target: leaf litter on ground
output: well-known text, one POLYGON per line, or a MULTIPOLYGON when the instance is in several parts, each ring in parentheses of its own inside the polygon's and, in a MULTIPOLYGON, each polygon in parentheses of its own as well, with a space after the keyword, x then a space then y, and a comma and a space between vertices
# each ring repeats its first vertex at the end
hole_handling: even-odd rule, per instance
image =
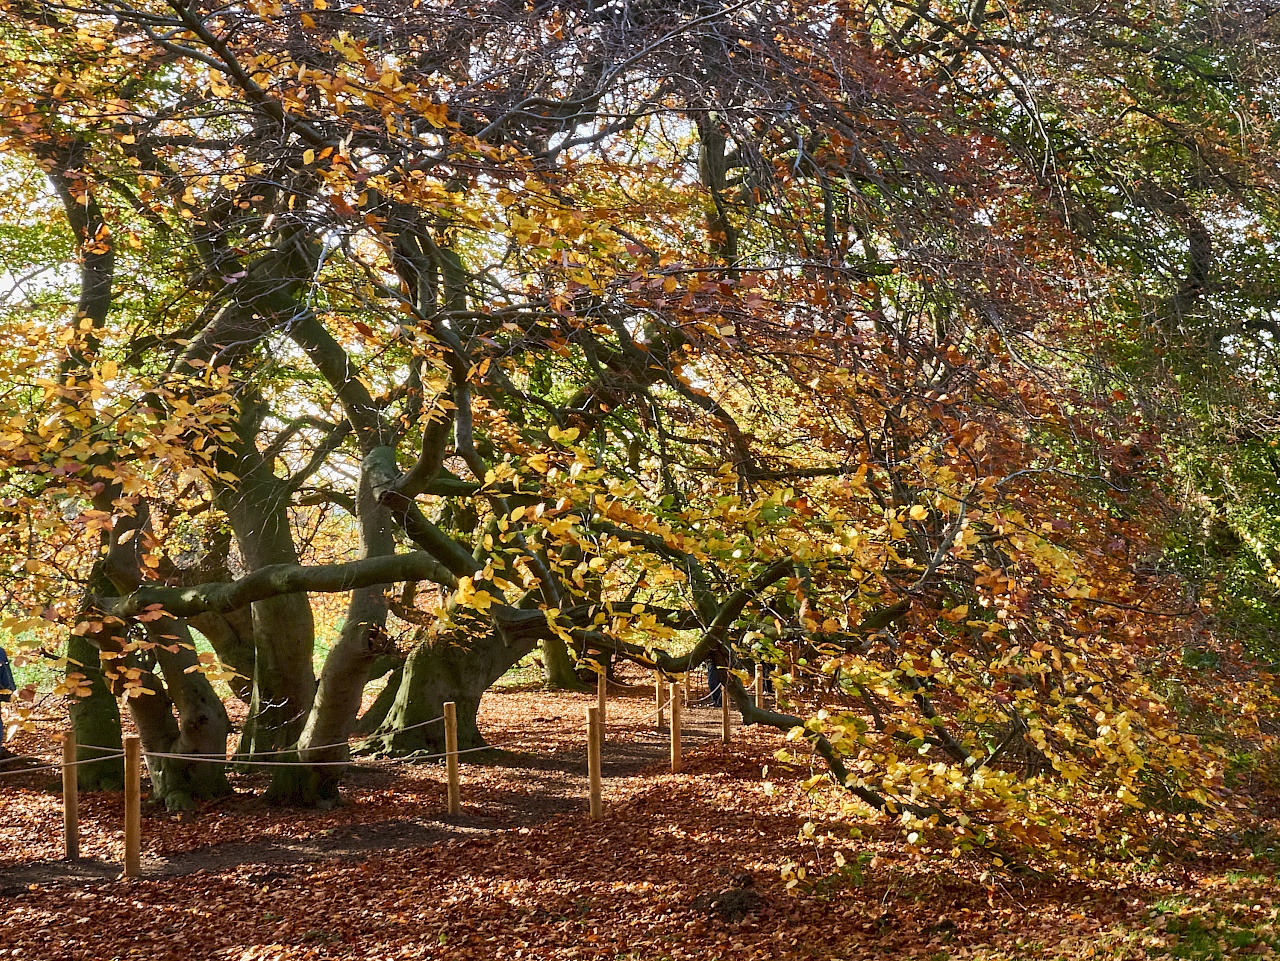
MULTIPOLYGON (((936 856, 904 839, 892 823, 849 825, 832 822, 822 802, 801 787, 813 771, 776 762, 777 732, 739 727, 730 746, 719 743, 719 710, 687 709, 683 773, 669 774, 666 733, 654 728, 652 699, 640 688, 609 701, 604 820, 587 818, 583 709, 595 696, 502 690, 485 695, 480 727, 501 753, 463 765, 464 814, 447 818, 442 765, 359 761, 344 789, 344 805, 330 812, 270 808, 258 798, 265 774, 232 775, 239 794, 181 815, 150 806, 144 810, 144 879, 115 880, 122 843, 120 795, 88 793, 81 798, 82 852, 97 874, 67 871, 61 863, 61 804, 50 771, 5 778, 0 789, 0 957, 50 961, 144 957, 155 959, 215 958, 240 960, 456 958, 586 959, 923 958, 938 961, 1100 957, 1113 959, 1271 957, 1279 945, 1273 849, 1238 850, 1185 863, 1115 866, 1103 876, 1029 879, 997 874, 981 858, 936 856)), ((56 756, 47 735, 24 734, 15 748, 50 761, 56 756)))

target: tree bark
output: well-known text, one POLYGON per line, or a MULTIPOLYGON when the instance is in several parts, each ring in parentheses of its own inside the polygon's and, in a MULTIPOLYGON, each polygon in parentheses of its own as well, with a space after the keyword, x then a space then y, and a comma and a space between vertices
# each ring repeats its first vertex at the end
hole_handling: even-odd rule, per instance
POLYGON ((457 704, 458 744, 460 751, 487 746, 477 724, 477 713, 482 695, 494 682, 537 645, 539 639, 531 634, 507 643, 498 631, 461 641, 448 635, 421 641, 405 663, 403 679, 386 720, 361 752, 375 755, 406 756, 417 754, 440 755, 445 751, 443 722, 427 723, 443 716, 443 704, 450 700, 457 704))
POLYGON ((586 691, 588 687, 576 674, 573 660, 564 641, 559 636, 551 636, 541 639, 541 650, 543 661, 543 687, 549 690, 586 691))
POLYGON ((405 659, 399 659, 388 675, 385 686, 367 711, 359 717, 353 730, 356 734, 369 735, 377 731, 386 719, 396 699, 404 674, 405 659))
MULTIPOLYGON (((128 708, 148 754, 208 755, 209 761, 148 757, 154 792, 170 810, 189 810, 198 798, 214 798, 230 792, 223 764, 229 727, 226 711, 207 678, 197 670, 199 663, 192 636, 184 620, 162 612, 150 612, 142 617, 148 643, 137 651, 129 651, 123 662, 127 670, 137 669, 141 690, 126 690, 128 708), (153 670, 157 666, 162 670, 164 681, 153 670)), ((146 499, 136 499, 131 513, 116 512, 110 549, 94 572, 94 587, 101 591, 108 585, 118 592, 136 591, 141 584, 141 554, 144 537, 150 530, 150 514, 146 499)), ((105 511, 117 502, 119 489, 109 489, 95 497, 95 504, 105 511)), ((118 670, 114 675, 118 685, 125 687, 118 670)))
MULTIPOLYGON (((326 804, 335 801, 344 768, 338 765, 349 758, 347 740, 354 728, 370 670, 387 645, 385 627, 389 606, 387 594, 392 585, 376 584, 353 590, 340 637, 326 658, 309 717, 298 744, 298 760, 324 766, 276 769, 267 799, 275 803, 326 804)), ((367 475, 362 477, 357 503, 361 534, 360 557, 393 555, 395 546, 390 517, 370 485, 367 475)))
POLYGON ((103 756, 102 747, 115 752, 121 750, 121 720, 118 703, 111 691, 101 668, 98 649, 82 636, 71 634, 68 641, 68 673, 74 672, 83 676, 82 688, 87 685, 88 694, 70 699, 68 704, 71 723, 77 742, 77 761, 86 762, 79 767, 77 776, 80 789, 86 791, 118 791, 123 789, 124 781, 123 759, 119 757, 92 761, 103 756))
MULTIPOLYGON (((313 703, 316 687, 313 662, 314 620, 309 601, 305 593, 286 593, 255 600, 251 605, 254 645, 254 667, 248 714, 237 751, 238 757, 290 748, 297 743, 313 703)), ((251 412, 246 412, 241 424, 241 469, 239 486, 218 492, 217 502, 227 514, 245 565, 251 571, 278 564, 297 564, 298 559, 287 517, 288 498, 281 482, 264 463, 253 442, 252 432, 257 425, 251 412)))
POLYGON ((196 799, 209 799, 232 793, 221 759, 225 758, 230 725, 225 708, 206 676, 197 670, 199 663, 193 639, 184 621, 164 616, 147 623, 148 639, 157 645, 154 649, 170 696, 177 711, 177 735, 162 753, 207 755, 212 760, 186 762, 174 759, 149 759, 154 785, 162 787, 161 793, 169 810, 184 810, 192 808, 196 799))

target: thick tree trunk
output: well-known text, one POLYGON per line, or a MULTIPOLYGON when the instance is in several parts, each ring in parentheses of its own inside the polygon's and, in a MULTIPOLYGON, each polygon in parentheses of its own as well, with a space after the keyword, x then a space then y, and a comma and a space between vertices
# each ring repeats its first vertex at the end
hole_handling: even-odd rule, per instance
MULTIPOLYGON (((156 611, 143 616, 147 644, 127 655, 122 663, 128 674, 108 668, 104 673, 112 682, 113 691, 128 695, 128 707, 143 742, 152 776, 153 792, 171 810, 190 810, 197 798, 214 798, 230 792, 224 768, 229 721, 224 708, 207 678, 197 670, 199 663, 191 634, 184 620, 156 611), (209 761, 159 757, 155 754, 205 755, 209 761), (129 674, 142 683, 142 691, 127 689, 129 674), (164 683, 153 669, 158 665, 164 676, 164 683)), ((123 591, 136 590, 141 583, 141 543, 150 526, 148 504, 139 498, 131 513, 118 512, 112 532, 114 541, 104 561, 94 571, 95 586, 123 591)), ((102 634, 100 642, 122 652, 121 637, 102 634)), ((115 497, 103 492, 94 500, 106 509, 115 507, 115 497)))
POLYGON ((459 643, 455 637, 446 636, 420 642, 407 660, 402 681, 387 719, 362 752, 379 755, 406 756, 415 754, 440 755, 445 751, 443 722, 424 723, 443 716, 443 704, 448 701, 456 702, 459 750, 467 750, 484 747, 486 743, 478 728, 476 716, 482 695, 501 676, 537 645, 539 639, 531 635, 507 644, 497 631, 459 643))
POLYGON ((242 609, 225 613, 208 612, 189 618, 189 624, 210 643, 223 666, 235 674, 227 682, 233 694, 247 705, 251 702, 256 653, 254 644, 252 615, 250 610, 242 609))
POLYGON ((153 783, 170 810, 189 810, 197 799, 210 799, 232 793, 222 761, 226 754, 230 723, 224 706, 206 676, 197 670, 199 663, 193 640, 184 621, 166 616, 147 623, 148 639, 157 645, 154 649, 170 696, 177 710, 177 735, 162 753, 208 756, 210 761, 185 761, 174 759, 152 759, 153 783))
POLYGON ((543 661, 543 672, 544 688, 551 690, 585 691, 589 688, 577 675, 573 660, 564 641, 559 636, 550 636, 541 640, 541 650, 543 661))
MULTIPOLYGON (((193 795, 183 776, 183 769, 188 770, 194 765, 151 756, 157 753, 173 753, 179 738, 179 728, 173 712, 173 704, 159 678, 135 655, 131 655, 121 664, 126 670, 140 669, 138 678, 144 690, 126 693, 126 704, 141 739, 151 777, 153 797, 164 799, 168 807, 171 797, 175 810, 191 806, 193 795)), ((121 684, 118 674, 114 683, 121 684)))
MULTIPOLYGON (((388 673, 386 684, 367 711, 359 717, 353 730, 356 734, 365 735, 372 734, 382 725, 395 701, 404 675, 405 659, 397 657, 392 668, 388 673)), ((378 674, 376 665, 371 674, 371 680, 376 679, 378 674)))
MULTIPOLYGON (((238 758, 295 747, 311 709, 316 689, 313 661, 314 623, 310 602, 305 594, 286 594, 253 603, 251 610, 254 645, 254 669, 249 711, 237 751, 238 758)), ((286 512, 287 499, 280 482, 260 459, 242 472, 240 487, 219 492, 218 501, 229 517, 245 566, 252 571, 271 564, 296 564, 298 559, 286 512)), ((247 440, 247 465, 258 454, 247 440)))
MULTIPOLYGON (((328 804, 336 801, 344 763, 349 758, 348 739, 356 721, 371 668, 387 647, 385 625, 389 607, 387 595, 392 586, 380 584, 353 590, 340 637, 326 658, 308 721, 297 746, 299 759, 316 767, 281 767, 275 771, 267 799, 275 803, 328 804)), ((361 534, 360 558, 394 554, 395 543, 387 510, 379 502, 363 477, 357 503, 361 534)))
MULTIPOLYGON (((77 740, 77 761, 88 762, 103 756, 103 747, 117 753, 121 748, 121 720, 118 702, 109 687, 100 665, 98 649, 82 636, 73 634, 69 638, 67 652, 69 663, 67 672, 82 675, 80 690, 88 692, 69 700, 70 721, 77 740)), ((123 758, 116 757, 82 764, 77 773, 79 788, 87 792, 123 790, 124 782, 123 758)))
POLYGON ((316 691, 313 662, 314 626, 311 608, 305 595, 291 594, 253 603, 253 630, 255 641, 254 674, 248 714, 237 750, 237 757, 247 757, 258 752, 270 752, 295 746, 304 726, 316 691))
MULTIPOLYGON (((179 646, 178 655, 164 650, 158 659, 163 667, 166 683, 150 668, 155 663, 131 653, 121 664, 125 670, 137 670, 143 691, 126 692, 130 715, 140 735, 152 781, 152 797, 163 801, 169 810, 190 810, 198 799, 212 799, 232 792, 226 779, 224 762, 229 724, 225 711, 205 678, 196 672, 186 673, 186 668, 196 663, 194 651, 179 646), (205 755, 208 761, 161 757, 166 754, 205 755)), ((174 631, 172 619, 162 618, 147 625, 151 636, 174 631)), ((121 673, 109 674, 118 690, 123 688, 121 673)))

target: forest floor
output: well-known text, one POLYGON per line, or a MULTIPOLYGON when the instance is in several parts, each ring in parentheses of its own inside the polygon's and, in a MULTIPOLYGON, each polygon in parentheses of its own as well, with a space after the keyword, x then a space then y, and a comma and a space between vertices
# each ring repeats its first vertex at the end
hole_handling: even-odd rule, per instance
MULTIPOLYGON (((593 696, 498 690, 485 696, 480 727, 501 751, 463 767, 463 815, 447 817, 442 765, 359 761, 345 783, 345 804, 329 812, 272 809, 257 799, 266 775, 233 775, 238 794, 181 816, 144 806, 144 878, 118 881, 122 844, 120 795, 81 796, 82 862, 61 862, 61 802, 49 770, 0 778, 0 958, 46 961, 137 958, 248 961, 287 959, 751 959, 756 958, 1103 959, 1272 957, 1280 946, 1276 878, 1280 855, 1274 834, 1253 833, 1228 855, 1116 866, 1099 878, 1014 879, 977 859, 954 859, 905 842, 893 825, 859 825, 859 837, 801 789, 810 771, 773 760, 782 738, 774 731, 736 728, 731 746, 719 742, 719 710, 687 707, 682 774, 670 774, 667 736, 654 725, 652 689, 636 688, 611 697, 604 768, 606 817, 594 822, 587 815, 583 711, 593 696), (787 887, 800 866, 808 877, 787 887)), ((52 760, 47 734, 24 734, 9 747, 52 760)))

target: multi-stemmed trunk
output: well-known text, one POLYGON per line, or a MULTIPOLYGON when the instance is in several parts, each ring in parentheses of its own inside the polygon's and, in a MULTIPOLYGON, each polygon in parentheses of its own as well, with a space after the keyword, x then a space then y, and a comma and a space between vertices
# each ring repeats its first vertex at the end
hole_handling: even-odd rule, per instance
MULTIPOLYGON (((340 637, 326 658, 310 712, 297 746, 298 767, 277 768, 267 798, 281 803, 326 804, 334 802, 349 752, 347 740, 354 729, 371 668, 387 647, 385 625, 388 610, 387 585, 379 584, 353 590, 340 637)), ((395 543, 386 509, 380 505, 363 477, 357 502, 361 558, 394 554, 395 543)))
MULTIPOLYGON (((113 653, 112 664, 103 671, 114 692, 123 695, 148 757, 153 793, 173 811, 193 808, 195 801, 230 793, 224 763, 230 726, 225 707, 201 669, 193 638, 185 620, 159 611, 152 611, 142 618, 146 643, 133 651, 121 635, 105 627, 98 634, 100 658, 113 653)), ((91 589, 102 594, 135 591, 142 583, 142 545, 151 528, 148 502, 138 498, 129 512, 117 513, 109 551, 93 572, 91 589)), ((102 511, 112 511, 120 499, 120 490, 111 487, 95 497, 95 506, 102 511)))
POLYGON ((464 639, 448 634, 422 641, 410 654, 393 704, 382 726, 366 743, 364 753, 395 756, 426 755, 436 756, 444 753, 443 705, 451 700, 456 706, 459 750, 470 750, 485 747, 486 743, 477 725, 477 715, 482 695, 499 678, 538 644, 535 637, 505 640, 499 631, 489 633, 464 639))
MULTIPOLYGON (((239 740, 237 758, 246 760, 260 754, 271 760, 282 756, 274 753, 295 747, 311 709, 316 689, 313 661, 315 632, 312 608, 306 594, 285 594, 255 602, 251 607, 252 635, 254 644, 253 673, 248 715, 239 740)), ((268 565, 299 563, 287 515, 288 494, 258 453, 249 430, 242 443, 240 482, 233 488, 219 490, 217 500, 228 515, 244 565, 251 571, 268 565)), ((252 416, 247 416, 241 429, 255 426, 252 416)))
MULTIPOLYGON (((199 661, 189 629, 181 619, 163 616, 147 623, 148 640, 157 645, 153 649, 176 713, 176 729, 170 735, 169 724, 164 725, 167 744, 156 746, 146 744, 147 732, 138 724, 148 750, 164 753, 205 757, 210 760, 148 759, 155 794, 163 798, 169 810, 183 810, 192 807, 195 800, 214 798, 231 792, 222 761, 225 757, 230 726, 225 708, 208 679, 199 669, 199 661)), ((138 699, 130 698, 130 707, 134 710, 138 699)))

